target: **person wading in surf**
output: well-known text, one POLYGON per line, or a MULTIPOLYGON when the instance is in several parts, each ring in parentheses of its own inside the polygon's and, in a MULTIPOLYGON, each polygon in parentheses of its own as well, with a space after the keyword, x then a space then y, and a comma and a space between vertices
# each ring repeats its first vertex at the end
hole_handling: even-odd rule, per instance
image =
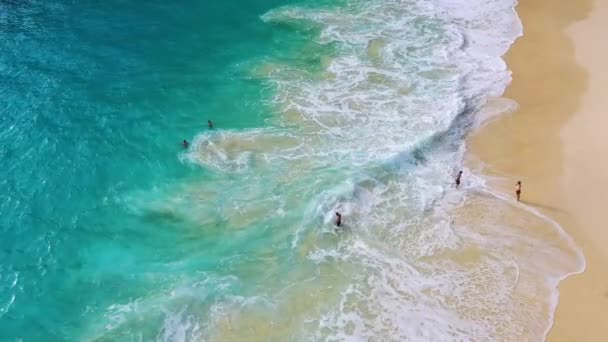
POLYGON ((183 147, 187 149, 189 145, 189 142, 187 140, 183 140, 183 147))
POLYGON ((211 120, 208 120, 208 127, 209 129, 213 129, 213 124, 211 120))
POLYGON ((455 187, 458 188, 460 186, 461 182, 461 177, 463 173, 463 171, 459 171, 459 172, 455 180, 455 187))
POLYGON ((342 215, 338 212, 335 213, 336 219, 336 226, 340 227, 342 222, 342 215))
POLYGON ((516 187, 515 191, 518 203, 520 201, 521 189, 522 185, 521 181, 519 181, 516 183, 516 187))

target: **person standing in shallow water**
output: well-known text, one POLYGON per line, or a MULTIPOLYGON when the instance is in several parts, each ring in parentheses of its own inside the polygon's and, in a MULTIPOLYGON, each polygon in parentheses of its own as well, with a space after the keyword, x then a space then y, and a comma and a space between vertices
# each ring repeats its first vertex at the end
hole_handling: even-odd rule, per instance
POLYGON ((209 129, 213 129, 213 124, 211 120, 208 120, 208 127, 209 129))
POLYGON ((335 213, 336 219, 336 226, 340 227, 342 222, 342 215, 338 212, 335 213))
POLYGON ((461 182, 461 177, 463 173, 463 171, 459 171, 459 172, 455 180, 455 187, 458 188, 460 186, 461 182))
POLYGON ((518 203, 520 201, 521 189, 522 184, 521 181, 518 181, 516 184, 516 191, 515 191, 518 203))
POLYGON ((189 142, 187 140, 183 140, 183 147, 187 149, 189 146, 189 142))

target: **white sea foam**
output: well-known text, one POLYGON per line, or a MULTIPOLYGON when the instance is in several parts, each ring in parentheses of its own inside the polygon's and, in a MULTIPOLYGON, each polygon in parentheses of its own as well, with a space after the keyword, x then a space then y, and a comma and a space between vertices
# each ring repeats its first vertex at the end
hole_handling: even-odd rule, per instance
MULTIPOLYGON (((582 268, 582 255, 554 222, 537 212, 512 205, 509 199, 486 188, 482 178, 465 169, 465 182, 459 192, 452 188, 452 178, 461 165, 465 151, 464 138, 468 131, 488 120, 475 118, 484 103, 501 95, 510 81, 510 73, 501 57, 522 31, 512 0, 472 1, 422 0, 350 1, 344 6, 318 8, 290 6, 274 9, 261 17, 269 24, 285 24, 295 30, 315 27, 320 33, 310 47, 334 44, 337 50, 325 59, 325 70, 307 70, 277 59, 265 65, 263 76, 277 91, 273 102, 279 114, 270 123, 272 128, 199 134, 181 160, 195 163, 221 174, 241 176, 220 185, 240 190, 212 197, 219 204, 195 207, 197 218, 219 216, 233 229, 255 226, 276 227, 271 245, 278 246, 287 235, 289 252, 259 279, 258 297, 223 297, 210 307, 200 332, 205 338, 232 340, 244 336, 238 329, 261 328, 252 335, 264 338, 328 340, 469 341, 543 339, 552 320, 557 281, 582 268), (331 225, 335 210, 344 214, 344 224, 339 231, 331 225), (297 316, 296 323, 287 319, 297 316)), ((194 323, 180 311, 173 311, 165 321, 164 336, 185 336, 181 329, 194 323)), ((491 114, 512 110, 513 102, 493 99, 491 114)))

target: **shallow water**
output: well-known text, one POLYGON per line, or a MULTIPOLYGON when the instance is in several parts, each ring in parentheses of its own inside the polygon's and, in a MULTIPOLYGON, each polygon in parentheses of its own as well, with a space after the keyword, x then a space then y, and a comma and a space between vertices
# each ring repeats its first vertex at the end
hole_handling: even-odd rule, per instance
POLYGON ((198 1, 168 5, 157 1, 137 3, 6 2, 0 17, 3 116, 0 125, 3 167, 0 171, 2 244, 0 308, 0 336, 7 339, 52 340, 494 340, 542 339, 551 321, 557 280, 582 266, 578 252, 550 219, 516 205, 487 187, 478 173, 466 170, 464 187, 456 191, 451 184, 465 152, 464 138, 478 123, 488 99, 501 95, 511 76, 501 57, 522 30, 511 1, 475 2, 421 1, 258 1, 243 4, 230 1, 214 4, 198 1), (344 214, 344 227, 336 230, 331 221, 336 210, 344 214), (188 151, 180 147, 182 139, 192 140, 188 151), (206 129, 207 118, 215 122, 215 130, 206 129))

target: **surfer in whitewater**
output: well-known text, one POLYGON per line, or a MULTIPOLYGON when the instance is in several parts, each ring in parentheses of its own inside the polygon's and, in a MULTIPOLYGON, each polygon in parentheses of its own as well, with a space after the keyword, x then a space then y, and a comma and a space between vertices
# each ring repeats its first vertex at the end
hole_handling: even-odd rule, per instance
POLYGON ((340 227, 342 223, 342 215, 338 212, 335 213, 336 218, 335 222, 337 227, 340 227))
POLYGON ((463 171, 459 171, 455 179, 455 187, 458 188, 460 186, 461 182, 461 177, 463 173, 463 171))

